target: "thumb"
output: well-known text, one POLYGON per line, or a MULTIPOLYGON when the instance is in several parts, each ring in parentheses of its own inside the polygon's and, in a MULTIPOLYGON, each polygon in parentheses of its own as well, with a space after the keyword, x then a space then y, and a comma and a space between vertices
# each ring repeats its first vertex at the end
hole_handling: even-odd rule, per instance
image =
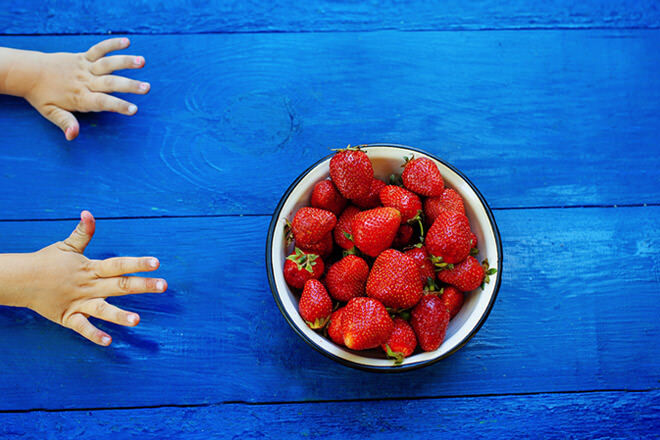
POLYGON ((83 211, 81 214, 81 219, 75 230, 71 234, 64 242, 66 244, 79 253, 83 253, 93 236, 95 229, 95 219, 89 211, 83 211))
POLYGON ((79 132, 79 124, 73 114, 54 105, 50 104, 38 109, 43 116, 61 129, 62 129, 65 134, 66 139, 70 141, 76 138, 79 132))

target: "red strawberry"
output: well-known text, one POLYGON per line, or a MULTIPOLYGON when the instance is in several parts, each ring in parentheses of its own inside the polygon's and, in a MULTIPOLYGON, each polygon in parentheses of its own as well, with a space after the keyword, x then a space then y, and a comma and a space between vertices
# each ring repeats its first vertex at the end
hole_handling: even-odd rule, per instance
POLYGON ((399 227, 399 228, 393 242, 392 246, 396 248, 402 248, 406 246, 410 243, 413 233, 413 229, 410 225, 404 224, 399 227))
POLYGON ((360 211, 360 209, 350 204, 342 213, 339 218, 336 226, 334 230, 334 241, 342 248, 347 250, 354 247, 354 242, 345 235, 347 234, 352 236, 352 223, 353 219, 360 211))
POLYGON ((358 206, 364 209, 371 209, 377 207, 381 205, 380 198, 380 192, 386 185, 386 183, 376 178, 373 178, 370 187, 368 194, 364 197, 356 198, 352 201, 358 206))
POLYGON ((486 274, 481 264, 472 256, 468 256, 464 261, 454 266, 454 269, 445 269, 437 273, 438 280, 454 286, 464 292, 472 291, 481 285, 486 274))
POLYGON ((341 328, 341 320, 343 313, 344 309, 343 307, 338 309, 332 313, 328 327, 328 334, 333 341, 337 344, 343 346, 344 344, 344 339, 343 334, 341 328))
POLYGON ((301 244, 296 241, 296 245, 302 250, 307 253, 311 253, 320 255, 321 257, 326 258, 332 253, 333 247, 333 240, 332 233, 327 233, 319 242, 307 245, 301 244))
POLYGON ((401 214, 402 219, 401 222, 405 223, 416 217, 422 210, 422 203, 420 199, 416 194, 401 187, 393 185, 387 185, 380 191, 380 199, 383 205, 383 206, 396 208, 401 214))
POLYGON ((319 279, 324 272, 324 265, 323 261, 318 255, 304 252, 300 248, 295 248, 295 252, 288 256, 284 265, 284 276, 287 283, 292 287, 299 289, 303 289, 304 285, 307 280, 312 278, 319 279))
POLYGON ((354 255, 348 255, 331 266, 324 280, 331 297, 339 301, 346 302, 352 298, 364 295, 365 287, 369 273, 369 267, 363 259, 354 255))
POLYGON ((369 193, 373 176, 373 167, 367 155, 356 147, 351 147, 338 151, 332 158, 329 165, 329 171, 332 180, 341 194, 348 199, 355 199, 365 197, 369 193))
POLYGON ((299 311, 301 316, 306 322, 310 328, 315 329, 323 328, 329 319, 332 312, 333 304, 331 299, 322 283, 315 279, 310 279, 305 284, 299 303, 299 311))
POLYGON ((477 248, 478 244, 478 240, 476 234, 475 235, 472 231, 470 242, 471 248, 477 248))
POLYGON ((352 298, 345 307, 341 319, 341 331, 344 337, 344 344, 349 348, 356 350, 363 350, 377 347, 386 342, 393 330, 393 322, 383 304, 374 299, 365 297, 352 298))
POLYGON ((324 180, 317 183, 314 187, 311 197, 311 206, 317 208, 324 209, 333 212, 336 216, 340 215, 347 203, 347 201, 339 192, 330 180, 324 180))
POLYGON ((329 211, 321 209, 309 207, 303 207, 297 211, 292 223, 292 231, 296 242, 300 247, 314 244, 323 240, 328 233, 330 233, 335 226, 337 220, 335 215, 329 211))
POLYGON ((352 224, 353 240, 358 249, 367 255, 375 257, 384 250, 390 247, 399 228, 401 221, 401 214, 395 208, 383 207, 361 212, 354 217, 352 224))
POLYGON ((437 349, 442 343, 444 339, 450 318, 449 312, 443 301, 435 295, 425 295, 411 312, 411 324, 416 334, 421 348, 425 351, 432 351, 437 349))
POLYGON ((367 281, 366 290, 367 296, 378 300, 388 307, 399 309, 404 309, 412 307, 419 301, 423 294, 423 285, 417 263, 413 259, 394 249, 389 249, 384 251, 378 256, 373 265, 367 281))
POLYGON ((410 356, 414 351, 417 345, 417 340, 414 331, 408 322, 398 317, 393 320, 394 328, 389 338, 381 347, 387 354, 390 357, 396 359, 395 364, 401 364, 404 358, 410 356))
POLYGON ((414 260, 417 264, 419 269, 422 282, 423 285, 426 285, 428 278, 435 279, 435 271, 433 263, 430 261, 428 252, 424 246, 419 247, 415 247, 411 249, 404 252, 408 256, 414 260))
POLYGON ((449 264, 458 263, 464 260, 468 255, 470 251, 470 236, 471 232, 469 222, 466 216, 462 214, 450 211, 443 211, 438 214, 436 219, 426 235, 425 242, 427 250, 432 256, 441 257, 443 262, 449 264))
POLYGON ((419 158, 407 161, 403 172, 401 176, 405 187, 418 194, 428 197, 439 196, 442 192, 444 188, 444 180, 436 164, 431 160, 427 158, 419 158))
POLYGON ((443 287, 443 293, 441 297, 442 300, 447 307, 450 313, 450 319, 454 317, 460 310, 464 302, 464 294, 456 288, 451 286, 443 287))
POLYGON ((459 194, 454 190, 450 188, 446 188, 441 196, 428 198, 424 202, 424 214, 431 225, 434 222, 439 212, 446 210, 458 212, 462 214, 465 214, 464 202, 459 194))

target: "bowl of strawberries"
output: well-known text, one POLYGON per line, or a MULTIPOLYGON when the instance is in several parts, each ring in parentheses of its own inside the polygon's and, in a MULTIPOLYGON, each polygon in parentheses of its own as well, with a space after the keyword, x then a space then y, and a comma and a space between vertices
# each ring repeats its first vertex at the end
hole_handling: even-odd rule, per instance
POLYGON ((266 254, 269 283, 276 302, 286 320, 300 337, 318 351, 345 365, 365 370, 391 372, 408 370, 429 365, 448 356, 466 344, 484 323, 494 303, 501 282, 502 250, 500 235, 491 210, 478 189, 456 168, 434 155, 408 146, 389 144, 369 144, 337 150, 304 171, 289 187, 278 204, 269 227, 266 254))

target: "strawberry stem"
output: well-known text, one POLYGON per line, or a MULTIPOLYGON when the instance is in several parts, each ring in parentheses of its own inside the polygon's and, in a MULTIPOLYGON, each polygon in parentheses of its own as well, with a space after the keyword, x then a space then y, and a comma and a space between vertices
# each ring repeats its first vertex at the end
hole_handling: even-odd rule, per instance
POLYGON ((395 365, 398 365, 402 363, 405 357, 403 353, 399 352, 393 352, 387 343, 385 346, 387 354, 388 357, 391 358, 395 359, 395 365))

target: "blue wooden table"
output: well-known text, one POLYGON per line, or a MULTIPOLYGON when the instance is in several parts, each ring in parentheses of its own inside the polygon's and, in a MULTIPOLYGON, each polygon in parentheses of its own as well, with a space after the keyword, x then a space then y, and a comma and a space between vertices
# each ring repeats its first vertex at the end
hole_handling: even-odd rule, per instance
POLYGON ((660 10, 654 1, 596 0, 584 2, 409 2, 251 1, 155 3, 141 0, 67 6, 51 1, 6 2, 0 11, 0 46, 50 51, 81 51, 112 33, 131 37, 131 53, 146 56, 146 68, 126 75, 151 82, 150 94, 131 98, 140 111, 132 118, 110 114, 81 114, 81 135, 72 143, 21 99, 0 96, 0 252, 31 252, 67 236, 83 208, 98 217, 97 233, 86 254, 96 259, 115 255, 156 255, 162 262, 158 274, 169 281, 168 293, 117 298, 115 304, 139 312, 143 321, 134 329, 98 324, 115 337, 112 346, 104 349, 26 310, 0 307, 0 438, 367 438, 588 437, 651 437, 660 435, 660 10), (493 208, 504 243, 503 283, 490 317, 476 336, 455 355, 426 369, 395 375, 370 374, 339 365, 306 346, 281 317, 268 287, 264 258, 266 230, 280 196, 299 173, 334 147, 369 142, 405 143, 432 152, 458 167, 476 184, 493 208))

